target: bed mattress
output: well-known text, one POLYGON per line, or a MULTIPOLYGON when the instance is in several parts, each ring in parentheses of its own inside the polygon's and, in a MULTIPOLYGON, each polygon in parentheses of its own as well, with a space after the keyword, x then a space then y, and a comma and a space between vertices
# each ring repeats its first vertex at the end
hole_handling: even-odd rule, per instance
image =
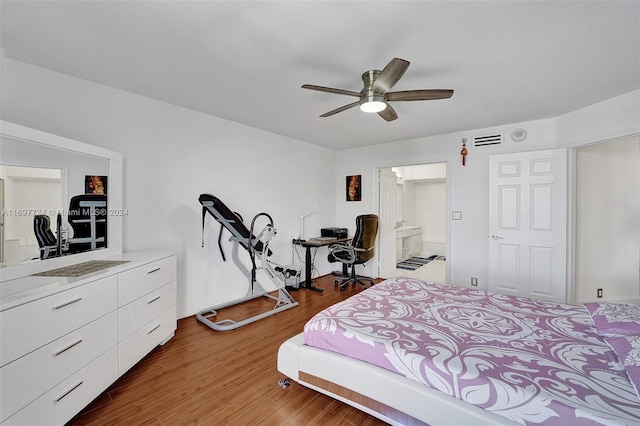
POLYGON ((522 424, 566 425, 571 424, 640 424, 640 399, 617 355, 597 331, 590 315, 584 307, 553 303, 431 283, 409 278, 393 278, 370 288, 317 314, 305 325, 304 336, 307 345, 342 354, 380 367, 522 424))

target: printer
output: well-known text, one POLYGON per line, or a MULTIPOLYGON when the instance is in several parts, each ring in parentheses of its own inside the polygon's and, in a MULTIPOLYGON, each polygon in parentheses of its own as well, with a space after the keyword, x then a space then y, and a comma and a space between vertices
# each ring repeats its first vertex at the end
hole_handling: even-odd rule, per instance
POLYGON ((321 237, 347 238, 348 234, 348 232, 347 228, 333 227, 330 227, 326 228, 321 228, 321 237))

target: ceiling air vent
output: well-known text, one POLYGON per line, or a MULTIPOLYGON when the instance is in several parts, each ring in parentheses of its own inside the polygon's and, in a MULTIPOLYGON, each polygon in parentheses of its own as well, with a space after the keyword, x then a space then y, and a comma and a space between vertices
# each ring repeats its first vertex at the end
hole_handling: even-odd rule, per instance
POLYGON ((501 134, 495 134, 497 135, 492 135, 480 136, 474 137, 474 147, 478 147, 495 146, 502 145, 503 139, 501 134))

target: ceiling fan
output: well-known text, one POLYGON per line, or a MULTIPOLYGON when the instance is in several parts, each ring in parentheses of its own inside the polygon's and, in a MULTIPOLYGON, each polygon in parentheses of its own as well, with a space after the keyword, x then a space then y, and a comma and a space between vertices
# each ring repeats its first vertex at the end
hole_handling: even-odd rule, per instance
POLYGON ((363 89, 359 92, 313 85, 305 84, 301 88, 324 92, 359 97, 358 101, 340 107, 321 115, 320 117, 327 117, 359 105, 361 110, 365 112, 376 113, 387 121, 392 121, 398 118, 396 111, 392 108, 389 102, 402 101, 414 101, 443 99, 450 98, 454 91, 449 89, 426 89, 390 92, 389 90, 397 83, 406 71, 411 62, 398 58, 394 58, 386 65, 382 71, 376 70, 365 71, 362 75, 364 85, 363 89))

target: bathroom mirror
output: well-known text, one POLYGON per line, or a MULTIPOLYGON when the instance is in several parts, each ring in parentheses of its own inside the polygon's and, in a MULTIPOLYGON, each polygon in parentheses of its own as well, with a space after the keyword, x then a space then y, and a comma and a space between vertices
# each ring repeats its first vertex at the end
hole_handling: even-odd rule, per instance
POLYGON ((2 260, 0 264, 0 282, 88 260, 112 256, 122 252, 122 217, 125 212, 122 208, 122 156, 112 151, 30 128, 3 121, 0 136, 0 202, 2 206, 2 221, 0 225, 0 252, 2 260), (71 199, 75 196, 85 197, 86 193, 99 194, 107 199, 102 211, 104 219, 101 226, 104 236, 98 244, 94 243, 83 246, 82 250, 58 250, 61 255, 41 260, 41 251, 34 232, 34 215, 48 216, 53 236, 58 237, 57 219, 60 214, 61 234, 68 232, 71 238, 74 231, 71 227, 69 221, 71 199))

